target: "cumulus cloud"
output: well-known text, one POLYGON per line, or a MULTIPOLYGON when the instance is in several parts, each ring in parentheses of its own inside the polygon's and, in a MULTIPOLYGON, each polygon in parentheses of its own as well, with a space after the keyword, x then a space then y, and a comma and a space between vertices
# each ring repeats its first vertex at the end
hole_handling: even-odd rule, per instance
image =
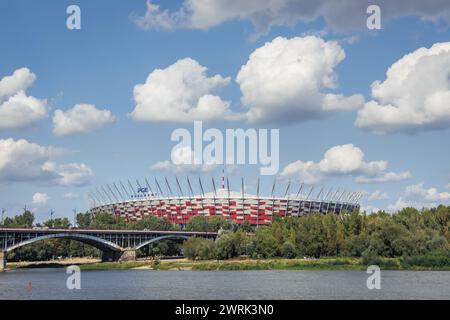
POLYGON ((46 205, 49 199, 49 196, 45 193, 37 192, 33 195, 32 199, 32 203, 36 205, 43 206, 41 205, 46 205))
POLYGON ((47 104, 46 100, 42 100, 31 96, 27 96, 26 91, 34 82, 36 78, 36 75, 26 68, 21 68, 14 71, 12 75, 6 76, 0 80, 0 130, 24 128, 32 125, 47 116, 47 104))
POLYGON ((450 84, 449 80, 450 60, 450 42, 434 44, 431 48, 421 48, 404 56, 396 62, 388 69, 385 82, 375 81, 372 85, 372 100, 366 103, 363 109, 359 110, 355 125, 360 128, 380 134, 399 132, 413 133, 420 131, 450 128, 450 84))
POLYGON ((0 182, 33 182, 39 184, 43 184, 69 186, 81 186, 89 183, 93 174, 92 170, 84 164, 73 163, 65 164, 58 164, 53 160, 62 155, 65 151, 58 148, 42 146, 27 141, 23 139, 18 140, 10 139, 0 139, 0 182))
POLYGON ((360 95, 345 96, 328 92, 337 87, 337 76, 334 69, 345 57, 345 52, 337 42, 324 40, 315 36, 289 38, 277 37, 254 51, 250 56, 246 64, 242 66, 237 76, 236 80, 240 87, 242 94, 241 102, 248 110, 247 117, 250 122, 263 123, 267 122, 284 123, 304 121, 323 117, 337 111, 348 111, 355 110, 363 106, 364 98, 360 95))
POLYGON ((424 202, 445 202, 450 200, 450 192, 439 192, 435 187, 428 188, 424 188, 424 182, 406 187, 405 194, 408 199, 414 200, 418 200, 424 202))
POLYGON ((379 191, 381 190, 377 190, 372 193, 368 194, 367 199, 369 201, 376 201, 381 200, 388 199, 388 195, 387 192, 379 191))
POLYGON ((134 87, 134 99, 136 104, 134 109, 130 115, 134 120, 142 121, 161 122, 188 122, 196 120, 201 120, 206 121, 210 120, 237 119, 240 115, 233 114, 230 108, 230 103, 221 99, 220 97, 214 94, 217 90, 229 84, 230 78, 225 78, 220 75, 215 75, 211 77, 206 76, 207 67, 202 66, 196 61, 190 58, 185 58, 178 61, 165 69, 157 69, 150 73, 144 84, 139 84, 134 87))
POLYGON ((402 209, 407 207, 424 208, 436 207, 440 204, 450 204, 450 192, 440 191, 436 187, 425 188, 423 182, 416 184, 407 186, 402 196, 398 198, 396 202, 389 205, 387 210, 394 212, 402 209))
MULTIPOLYGON (((271 0, 267 1, 253 0, 242 1, 238 0, 184 0, 181 6, 175 10, 163 9, 152 1, 148 0, 146 13, 142 16, 135 15, 133 19, 138 26, 147 30, 172 30, 178 28, 207 29, 221 24, 228 21, 237 20, 249 21, 254 26, 256 35, 265 34, 274 26, 292 26, 300 22, 309 23, 322 17, 329 29, 339 32, 346 32, 366 29, 366 21, 368 16, 366 12, 368 6, 374 3, 370 0, 349 0, 345 1, 325 0, 314 1, 304 0, 271 0)), ((450 23, 450 3, 446 1, 438 1, 428 2, 420 0, 399 0, 395 1, 379 0, 376 4, 380 6, 384 23, 389 20, 406 16, 415 16, 424 20, 436 22, 440 21, 450 23)))
POLYGON ((387 211, 392 212, 396 212, 408 207, 413 207, 420 208, 424 206, 417 206, 418 203, 414 203, 406 200, 401 197, 399 198, 398 198, 396 202, 393 203, 388 205, 387 210, 387 211))
POLYGON ((387 172, 380 174, 376 176, 360 176, 356 178, 356 182, 363 183, 376 183, 391 182, 400 181, 408 179, 412 177, 411 173, 408 171, 404 171, 402 172, 387 172))
POLYGON ((190 147, 186 146, 177 148, 172 151, 171 160, 166 160, 157 162, 151 166, 152 169, 158 171, 166 171, 180 173, 193 173, 208 172, 213 170, 217 168, 217 164, 195 164, 194 153, 190 147))
POLYGON ((371 205, 366 205, 368 206, 361 206, 360 210, 361 212, 365 212, 369 214, 376 213, 380 211, 381 211, 381 209, 377 207, 375 207, 371 205))
POLYGON ((115 121, 115 118, 110 111, 105 109, 103 110, 97 109, 94 105, 88 104, 78 104, 66 111, 59 110, 55 110, 53 118, 53 126, 54 124, 53 133, 57 136, 62 136, 80 133, 87 133, 100 128, 107 124, 115 121))
POLYGON ((388 166, 388 162, 383 160, 377 161, 366 161, 363 151, 352 144, 345 144, 332 147, 325 152, 323 159, 318 162, 298 160, 287 165, 280 174, 280 176, 296 179, 307 184, 315 184, 320 182, 325 178, 339 176, 355 176, 358 183, 376 182, 384 182, 399 181, 399 175, 404 179, 411 177, 409 172, 401 173, 386 172, 388 166))
POLYGON ((63 198, 68 199, 77 199, 79 197, 78 194, 76 194, 72 192, 67 192, 69 193, 65 193, 63 196, 63 198))

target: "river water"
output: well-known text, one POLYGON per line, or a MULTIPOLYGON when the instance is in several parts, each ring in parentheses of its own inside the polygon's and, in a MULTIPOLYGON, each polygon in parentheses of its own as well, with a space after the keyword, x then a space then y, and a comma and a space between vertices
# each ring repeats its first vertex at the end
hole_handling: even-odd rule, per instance
POLYGON ((363 271, 166 271, 136 270, 81 271, 81 290, 68 290, 66 284, 69 275, 65 273, 65 269, 21 269, 0 273, 0 299, 171 299, 336 299, 450 299, 450 272, 426 271, 381 271, 381 289, 367 290, 366 281, 369 275, 363 271))

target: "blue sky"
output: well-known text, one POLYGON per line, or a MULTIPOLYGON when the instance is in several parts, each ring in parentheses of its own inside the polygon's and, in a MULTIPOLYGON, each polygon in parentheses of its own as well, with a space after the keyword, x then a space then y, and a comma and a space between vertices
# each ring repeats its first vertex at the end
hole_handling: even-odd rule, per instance
MULTIPOLYGON (((322 88, 322 93, 334 93, 346 96, 361 95, 364 105, 372 99, 371 85, 375 80, 385 81, 387 71, 396 61, 422 47, 429 48, 434 44, 449 42, 450 32, 445 18, 438 15, 449 10, 449 6, 421 15, 422 8, 413 1, 404 15, 387 6, 385 15, 381 0, 382 30, 369 30, 363 26, 336 25, 335 19, 318 10, 310 20, 301 15, 287 18, 281 15, 263 31, 254 23, 253 14, 217 11, 217 22, 207 21, 181 1, 165 4, 145 17, 151 26, 144 27, 135 21, 146 13, 146 1, 51 1, 39 2, 6 0, 0 6, 0 80, 23 67, 35 75, 34 81, 25 88, 26 95, 45 100, 46 115, 23 125, 0 125, 0 140, 13 139, 11 144, 4 144, 0 164, 0 207, 5 208, 7 217, 19 213, 25 205, 34 210, 38 221, 46 220, 53 208, 57 217, 72 216, 72 208, 88 210, 85 193, 95 187, 114 181, 147 177, 174 177, 174 173, 154 170, 151 166, 160 161, 168 160, 174 143, 170 141, 170 133, 177 128, 192 129, 192 122, 163 121, 139 121, 128 115, 136 108, 133 90, 136 85, 145 83, 147 77, 156 69, 164 70, 187 57, 207 68, 206 76, 230 77, 229 83, 211 93, 228 102, 233 114, 265 107, 261 101, 243 102, 242 88, 236 80, 242 66, 250 64, 249 57, 256 50, 280 36, 293 52, 305 44, 302 39, 311 34, 315 43, 336 43, 345 53, 345 59, 331 66, 337 78, 335 88, 322 88), (84 131, 58 135, 53 132, 55 110, 66 112, 78 104, 91 104, 98 110, 109 110, 111 118, 103 124, 94 123, 84 131), (21 139, 44 148, 51 146, 65 150, 62 154, 48 160, 56 163, 57 168, 45 173, 25 174, 24 168, 44 164, 46 156, 41 156, 31 164, 16 161, 13 147, 21 139), (81 9, 81 30, 67 30, 66 25, 66 7, 76 3, 81 9), (90 170, 81 172, 80 180, 61 180, 67 169, 64 164, 78 164, 76 171, 82 163, 90 170), (172 13, 188 7, 182 19, 174 19, 172 13), (37 197, 33 203, 35 193, 46 194, 37 197), (162 22, 171 25, 164 28, 162 22)), ((287 110, 282 122, 272 123, 269 116, 261 123, 244 120, 232 121, 218 119, 204 123, 205 127, 225 128, 280 128, 280 180, 304 181, 305 177, 297 172, 309 160, 317 165, 308 168, 321 176, 316 185, 367 191, 367 196, 361 201, 364 208, 393 209, 408 205, 425 206, 450 202, 450 169, 449 165, 450 105, 441 101, 437 102, 441 116, 426 124, 401 122, 405 129, 389 128, 381 135, 373 132, 375 128, 388 128, 379 122, 363 128, 354 125, 363 104, 348 111, 336 110, 311 121, 300 110, 309 100, 279 106, 287 110), (349 144, 363 153, 365 162, 351 169, 327 167, 319 164, 328 149, 349 144), (356 181, 359 176, 381 177, 386 173, 403 173, 410 173, 393 181, 363 183, 356 181), (387 161, 387 168, 370 173, 365 165, 374 161, 387 161), (283 174, 283 168, 298 160, 302 162, 283 174), (290 111, 300 115, 290 117, 290 111)), ((231 178, 233 187, 238 190, 240 175, 247 179, 249 192, 254 189, 258 166, 240 166, 231 178)), ((450 64, 431 55, 431 66, 437 65, 436 69, 450 73, 450 64)), ((221 166, 212 172, 190 173, 191 176, 220 177, 221 166)), ((431 96, 438 84, 424 82, 424 96, 431 96)), ((383 114, 382 106, 391 103, 389 94, 385 93, 378 106, 383 114)), ((273 177, 262 177, 265 190, 269 190, 273 177)), ((367 16, 363 10, 351 14, 359 18, 365 20, 367 16)), ((0 84, 0 105, 10 98, 6 94, 2 101, 0 84)), ((409 88, 397 98, 412 94, 409 88)), ((443 47, 441 57, 450 53, 443 47)), ((256 73, 249 72, 246 79, 254 77, 256 73)), ((270 76, 258 81, 271 82, 270 76)), ((0 114, 6 124, 7 113, 0 114)), ((440 91, 450 90, 449 84, 440 91)), ((352 163, 352 158, 340 160, 352 163)), ((319 50, 313 57, 321 56, 319 50)), ((303 79, 291 79, 296 83, 303 79)), ((176 173, 184 178, 185 173, 176 173)))

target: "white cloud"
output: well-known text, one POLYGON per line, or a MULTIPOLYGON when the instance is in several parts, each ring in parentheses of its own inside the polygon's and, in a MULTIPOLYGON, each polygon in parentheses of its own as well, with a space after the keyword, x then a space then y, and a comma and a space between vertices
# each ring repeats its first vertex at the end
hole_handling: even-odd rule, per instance
POLYGON ((411 173, 408 171, 404 171, 402 172, 387 172, 380 174, 376 176, 361 176, 356 178, 356 182, 363 183, 374 183, 393 182, 400 181, 408 179, 412 177, 411 173))
POLYGON ((281 123, 298 122, 323 117, 337 111, 351 111, 363 106, 364 100, 361 95, 354 95, 346 97, 341 94, 327 93, 337 87, 337 76, 334 69, 345 57, 345 53, 338 43, 333 41, 327 41, 315 36, 288 38, 278 37, 252 52, 246 64, 241 67, 236 79, 242 93, 241 103, 250 110, 247 114, 249 122, 270 122, 281 123))
POLYGON ((167 10, 161 10, 159 5, 157 5, 148 0, 146 4, 147 9, 144 16, 139 16, 133 15, 133 19, 136 24, 143 29, 148 30, 172 30, 176 28, 187 26, 187 17, 183 9, 176 12, 172 13, 167 10))
POLYGON ((218 75, 210 77, 206 76, 207 68, 202 66, 196 61, 190 58, 185 58, 178 61, 165 69, 157 69, 150 73, 144 84, 139 84, 134 87, 134 99, 136 104, 135 108, 130 115, 134 120, 142 121, 161 122, 189 122, 195 120, 201 120, 205 121, 209 120, 228 119, 230 120, 239 118, 239 115, 233 114, 230 108, 230 103, 221 99, 220 97, 214 94, 217 90, 229 84, 231 78, 218 75))
POLYGON ((36 75, 26 68, 21 68, 14 71, 12 75, 6 76, 0 80, 0 100, 11 96, 17 93, 17 92, 24 91, 33 84, 36 78, 36 75))
POLYGON ((64 186, 83 186, 89 184, 91 179, 93 175, 93 170, 84 164, 74 163, 63 164, 59 165, 53 162, 46 162, 42 169, 50 172, 56 172, 58 175, 58 184, 64 186))
POLYGON ((87 133, 100 128, 107 124, 115 121, 115 118, 110 111, 105 109, 103 110, 97 109, 94 105, 88 104, 76 104, 74 107, 66 111, 59 110, 55 110, 53 118, 53 126, 54 124, 53 133, 57 136, 62 136, 80 133, 87 133))
POLYGON ((435 187, 429 188, 424 188, 424 182, 406 187, 405 194, 408 199, 417 200, 428 203, 433 202, 445 202, 450 201, 450 192, 439 192, 435 187))
POLYGON ((77 199, 79 197, 78 194, 76 194, 72 192, 67 192, 69 193, 65 193, 63 196, 63 198, 68 199, 77 199))
POLYGON ((356 176, 356 181, 361 183, 372 182, 382 182, 399 181, 401 176, 403 180, 410 177, 410 173, 400 173, 386 172, 388 165, 388 161, 365 161, 364 154, 361 149, 351 144, 340 145, 335 146, 326 151, 323 159, 318 162, 308 161, 306 162, 298 160, 287 165, 280 174, 280 176, 293 178, 308 184, 315 184, 320 182, 327 177, 351 175, 349 176, 356 176))
POLYGON ((84 164, 73 163, 65 164, 58 164, 53 160, 62 155, 65 151, 58 148, 41 146, 37 144, 31 143, 23 139, 18 140, 10 139, 0 139, 0 182, 19 182, 21 181, 34 182, 38 184, 44 184, 70 186, 81 186, 89 183, 93 173, 91 169, 84 164))
POLYGON ((48 195, 45 193, 37 192, 33 195, 32 199, 32 203, 36 205, 43 206, 41 205, 46 205, 49 199, 48 195))
MULTIPOLYGON (((232 20, 242 20, 251 22, 255 29, 256 34, 265 34, 274 26, 292 26, 300 22, 308 23, 322 17, 328 28, 340 32, 366 29, 366 20, 368 16, 365 10, 374 2, 370 0, 349 0, 345 1, 325 0, 318 1, 300 0, 271 0, 267 1, 253 0, 184 0, 180 8, 173 11, 162 9, 151 1, 147 1, 147 10, 144 16, 137 16, 133 17, 136 24, 140 27, 147 30, 171 30, 179 28, 207 29, 232 20)), ((450 22, 450 3, 446 1, 400 0, 394 1, 380 0, 375 3, 381 7, 383 23, 394 18, 406 16, 417 16, 424 20, 450 22)))
POLYGON ((435 207, 441 204, 450 204, 450 193, 443 191, 438 191, 438 189, 434 187, 429 188, 425 188, 423 182, 412 185, 406 187, 403 195, 394 203, 389 205, 388 208, 389 211, 394 212, 402 209, 407 207, 422 208, 428 208, 435 207))
POLYGON ((6 76, 0 80, 0 130, 21 128, 28 127, 47 116, 47 105, 46 100, 42 100, 31 96, 27 96, 26 89, 32 85, 36 79, 36 75, 26 68, 21 68, 14 71, 12 75, 6 76))
POLYGON ((412 207, 421 208, 422 206, 419 207, 414 203, 410 201, 408 201, 400 197, 396 202, 389 205, 388 204, 387 211, 394 213, 408 207, 412 207))
POLYGON ((368 195, 367 200, 372 201, 376 201, 381 200, 388 199, 388 195, 387 192, 379 191, 381 190, 377 190, 372 193, 368 195))
POLYGON ((365 206, 361 206, 360 210, 361 212, 365 212, 369 214, 376 213, 382 210, 380 208, 369 205, 365 206))
POLYGON ((169 160, 159 161, 152 165, 151 169, 158 171, 166 171, 180 173, 193 173, 208 172, 213 170, 217 168, 217 165, 213 164, 195 164, 194 157, 194 153, 190 147, 180 147, 173 150, 172 155, 172 160, 174 161, 169 160), (191 162, 193 164, 187 164, 191 162))
POLYGON ((360 128, 380 134, 399 132, 413 133, 420 131, 443 129, 450 127, 450 83, 448 79, 450 67, 450 42, 434 44, 431 48, 421 48, 401 58, 388 69, 385 82, 375 81, 372 85, 372 100, 366 103, 363 109, 359 110, 355 125, 360 128))

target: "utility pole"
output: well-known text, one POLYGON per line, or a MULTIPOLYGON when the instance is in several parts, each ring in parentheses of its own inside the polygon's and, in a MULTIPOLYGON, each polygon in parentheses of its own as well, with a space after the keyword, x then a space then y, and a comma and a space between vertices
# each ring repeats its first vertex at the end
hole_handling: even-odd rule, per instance
POLYGON ((3 228, 4 222, 4 215, 6 211, 6 209, 2 209, 2 213, 1 224, 3 228))
POLYGON ((52 209, 50 213, 51 217, 51 227, 54 228, 54 223, 53 218, 54 212, 52 209))
POLYGON ((73 210, 74 215, 73 219, 74 217, 73 222, 73 226, 75 229, 77 225, 76 224, 76 213, 77 211, 75 207, 73 210))

